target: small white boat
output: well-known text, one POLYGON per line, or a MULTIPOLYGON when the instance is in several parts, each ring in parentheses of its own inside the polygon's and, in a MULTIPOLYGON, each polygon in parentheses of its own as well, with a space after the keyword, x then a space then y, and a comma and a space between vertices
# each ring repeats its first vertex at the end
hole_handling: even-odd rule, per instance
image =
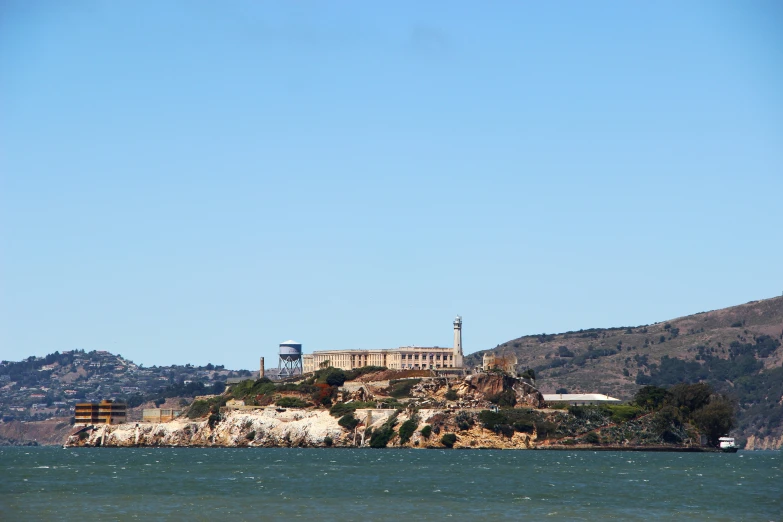
POLYGON ((719 437, 719 447, 723 452, 728 453, 733 453, 737 452, 739 448, 735 443, 734 437, 719 437))

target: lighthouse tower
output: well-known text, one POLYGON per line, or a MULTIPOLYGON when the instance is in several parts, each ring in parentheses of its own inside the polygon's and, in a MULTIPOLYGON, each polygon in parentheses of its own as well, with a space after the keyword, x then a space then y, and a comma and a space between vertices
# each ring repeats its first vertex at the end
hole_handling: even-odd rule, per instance
POLYGON ((462 334, 461 335, 462 325, 462 320, 461 316, 457 316, 454 321, 454 345, 453 349, 454 353, 454 366, 462 369, 463 365, 462 334))

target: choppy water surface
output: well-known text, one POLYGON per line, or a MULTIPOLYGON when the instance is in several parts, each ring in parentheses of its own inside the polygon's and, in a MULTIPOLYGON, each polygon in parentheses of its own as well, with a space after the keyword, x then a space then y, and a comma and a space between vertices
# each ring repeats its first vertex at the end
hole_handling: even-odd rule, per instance
POLYGON ((532 516, 566 520, 616 519, 621 520, 673 519, 682 520, 783 520, 782 452, 741 452, 734 454, 530 451, 355 450, 330 449, 214 449, 192 448, 130 449, 16 448, 0 448, 0 520, 100 519, 107 520, 140 518, 205 520, 214 518, 279 520, 296 517, 324 520, 398 520, 431 519, 514 520, 532 516))

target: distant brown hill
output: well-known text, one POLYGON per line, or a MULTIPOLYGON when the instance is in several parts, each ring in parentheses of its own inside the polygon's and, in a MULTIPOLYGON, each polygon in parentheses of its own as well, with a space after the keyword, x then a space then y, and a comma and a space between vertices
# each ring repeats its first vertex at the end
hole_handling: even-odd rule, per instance
POLYGON ((493 349, 477 352, 466 357, 467 365, 480 365, 483 353, 514 353, 518 357, 520 368, 532 368, 536 372, 538 385, 543 393, 552 393, 565 388, 569 393, 590 392, 606 393, 624 399, 631 399, 640 386, 647 384, 666 386, 680 382, 708 382, 718 391, 736 399, 739 407, 739 428, 736 434, 748 438, 751 445, 780 447, 783 436, 783 347, 783 297, 775 297, 728 308, 695 314, 649 325, 613 328, 599 328, 561 333, 525 336, 504 343, 493 349))

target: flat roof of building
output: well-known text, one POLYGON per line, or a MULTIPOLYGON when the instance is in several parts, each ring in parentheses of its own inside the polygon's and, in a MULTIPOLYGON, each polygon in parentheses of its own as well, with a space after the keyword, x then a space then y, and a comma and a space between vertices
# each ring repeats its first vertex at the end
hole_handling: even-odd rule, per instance
POLYGON ((370 349, 343 349, 321 350, 315 350, 310 354, 322 354, 345 353, 360 353, 358 354, 369 352, 391 352, 403 350, 428 351, 434 351, 438 350, 443 351, 453 351, 454 347, 430 347, 408 346, 403 346, 396 348, 370 349))

